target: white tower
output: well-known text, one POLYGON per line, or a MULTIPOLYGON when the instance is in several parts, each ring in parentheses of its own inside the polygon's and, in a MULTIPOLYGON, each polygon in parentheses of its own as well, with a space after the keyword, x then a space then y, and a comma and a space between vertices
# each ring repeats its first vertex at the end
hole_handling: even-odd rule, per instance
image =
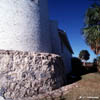
POLYGON ((51 52, 51 45, 50 41, 49 26, 48 9, 48 0, 0 0, 0 49, 11 50, 20 50, 25 51, 42 52, 51 52))

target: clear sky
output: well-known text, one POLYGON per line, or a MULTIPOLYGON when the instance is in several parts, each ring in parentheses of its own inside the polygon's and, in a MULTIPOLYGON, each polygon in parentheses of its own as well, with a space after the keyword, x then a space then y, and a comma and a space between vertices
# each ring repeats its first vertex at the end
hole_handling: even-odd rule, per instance
POLYGON ((58 21, 59 25, 60 28, 67 32, 67 35, 69 39, 71 45, 74 52, 74 55, 72 55, 78 57, 80 51, 84 49, 89 51, 89 52, 91 56, 90 55, 90 60, 88 61, 92 61, 96 56, 93 52, 85 42, 81 34, 81 30, 84 25, 84 19, 85 13, 87 9, 93 2, 93 0, 49 0, 49 14, 50 18, 58 21))

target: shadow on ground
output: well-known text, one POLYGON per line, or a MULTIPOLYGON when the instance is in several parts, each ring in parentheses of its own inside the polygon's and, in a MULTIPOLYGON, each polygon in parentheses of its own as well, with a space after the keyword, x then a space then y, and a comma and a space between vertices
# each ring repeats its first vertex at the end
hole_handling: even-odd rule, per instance
POLYGON ((86 65, 85 67, 83 64, 80 59, 79 59, 75 57, 73 57, 72 60, 72 72, 68 75, 67 76, 67 81, 68 79, 67 83, 68 85, 76 82, 82 79, 82 77, 81 76, 89 73, 93 73, 97 72, 97 66, 96 65, 88 66, 86 65))

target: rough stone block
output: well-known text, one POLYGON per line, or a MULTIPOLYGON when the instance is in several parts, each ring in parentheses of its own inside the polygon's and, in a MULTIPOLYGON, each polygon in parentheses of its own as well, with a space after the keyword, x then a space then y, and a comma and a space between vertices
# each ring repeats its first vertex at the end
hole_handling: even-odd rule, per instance
POLYGON ((65 71, 64 67, 63 62, 60 56, 54 54, 44 53, 35 53, 29 52, 11 51, 7 51, 1 50, 0 53, 0 92, 1 96, 2 96, 7 99, 12 99, 14 100, 19 97, 20 98, 33 97, 34 95, 43 94, 49 91, 51 91, 57 89, 65 84, 65 76, 64 71, 65 71))

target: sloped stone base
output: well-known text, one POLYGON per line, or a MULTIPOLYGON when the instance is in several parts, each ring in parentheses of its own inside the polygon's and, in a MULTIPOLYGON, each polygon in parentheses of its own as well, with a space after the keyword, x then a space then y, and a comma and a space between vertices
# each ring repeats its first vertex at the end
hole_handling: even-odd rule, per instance
POLYGON ((21 51, 10 51, 0 50, 0 95, 6 99, 16 100, 16 98, 22 98, 33 97, 35 94, 35 96, 39 94, 43 94, 49 91, 51 91, 59 88, 64 85, 66 81, 65 76, 65 71, 64 67, 63 62, 60 56, 54 54, 42 53, 23 52, 21 51))

